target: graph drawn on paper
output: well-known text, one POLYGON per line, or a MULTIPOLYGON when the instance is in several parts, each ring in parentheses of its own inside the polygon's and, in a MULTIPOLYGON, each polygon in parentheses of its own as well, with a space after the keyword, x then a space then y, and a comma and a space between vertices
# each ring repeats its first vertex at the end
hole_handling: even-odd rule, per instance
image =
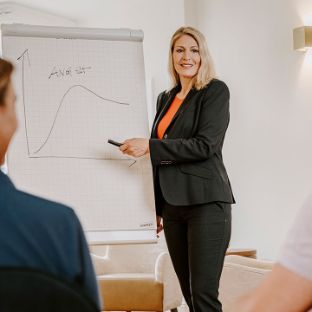
MULTIPOLYGON (((88 59, 81 55, 75 60, 62 58, 62 62, 51 59, 47 65, 47 59, 42 59, 43 63, 41 67, 35 52, 27 48, 16 58, 21 64, 22 99, 24 110, 23 123, 24 123, 28 157, 33 158, 65 158, 98 159, 128 159, 115 148, 107 144, 107 140, 111 138, 122 141, 128 137, 128 133, 138 136, 146 134, 146 129, 139 129, 141 123, 138 119, 138 106, 140 100, 137 96, 135 81, 133 86, 129 89, 129 82, 116 88, 116 80, 122 82, 122 77, 125 73, 112 67, 107 60, 103 62, 94 62, 88 51, 88 59), (111 71, 111 81, 107 80, 101 87, 97 88, 101 80, 103 71, 111 71)), ((72 45, 77 42, 67 41, 72 50, 72 45)))
POLYGON ((120 141, 130 137, 149 137, 145 86, 143 48, 143 35, 141 31, 122 30, 84 29, 23 25, 1 25, 2 35, 3 55, 15 64, 13 83, 17 97, 16 105, 19 127, 10 145, 8 156, 8 171, 16 186, 23 190, 73 207, 82 222, 84 229, 95 236, 90 241, 103 242, 155 241, 155 211, 153 194, 151 165, 148 157, 140 159, 132 166, 133 160, 123 156, 117 148, 107 143, 108 139, 120 141))

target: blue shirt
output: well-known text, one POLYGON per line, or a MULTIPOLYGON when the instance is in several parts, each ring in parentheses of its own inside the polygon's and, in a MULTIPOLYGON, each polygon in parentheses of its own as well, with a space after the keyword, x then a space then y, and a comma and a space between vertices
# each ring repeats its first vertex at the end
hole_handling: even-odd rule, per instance
POLYGON ((66 279, 71 282, 75 282, 79 284, 100 308, 100 303, 96 279, 90 256, 88 246, 80 223, 75 213, 72 209, 61 204, 46 200, 20 191, 16 189, 8 177, 0 171, 0 266, 21 267, 27 267, 49 272, 66 279))

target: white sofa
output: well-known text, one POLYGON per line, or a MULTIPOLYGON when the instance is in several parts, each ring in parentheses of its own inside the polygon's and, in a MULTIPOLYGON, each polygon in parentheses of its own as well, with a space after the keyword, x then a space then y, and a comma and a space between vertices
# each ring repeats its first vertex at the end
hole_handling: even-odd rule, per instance
POLYGON ((239 256, 234 255, 230 255, 225 257, 225 261, 223 271, 221 276, 220 285, 220 299, 222 303, 223 307, 223 312, 230 312, 234 302, 240 296, 244 294, 257 286, 273 268, 274 263, 272 262, 239 256))
MULTIPOLYGON (((177 311, 177 307, 181 306, 182 302, 182 296, 178 281, 176 276, 163 238, 162 234, 158 244, 121 245, 101 246, 95 246, 91 247, 92 257, 96 272, 100 285, 102 297, 105 302, 105 310, 110 311, 177 311)), ((258 285, 273 268, 273 262, 266 261, 234 255, 229 255, 225 257, 224 266, 220 282, 220 299, 223 305, 223 312, 230 312, 234 302, 236 299, 258 285)), ((179 310, 185 312, 189 310, 184 304, 179 310)))
POLYGON ((176 275, 172 266, 163 235, 161 233, 158 244, 117 245, 103 246, 91 246, 91 250, 92 258, 100 286, 101 293, 104 303, 105 310, 110 311, 167 311, 165 310, 177 311, 177 307, 182 304, 182 295, 176 275))

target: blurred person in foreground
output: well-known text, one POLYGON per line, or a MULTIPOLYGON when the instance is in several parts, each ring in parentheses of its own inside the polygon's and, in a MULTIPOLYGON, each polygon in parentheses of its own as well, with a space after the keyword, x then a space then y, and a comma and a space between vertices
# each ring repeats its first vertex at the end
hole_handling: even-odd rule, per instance
POLYGON ((289 232, 276 264, 273 269, 259 286, 248 294, 240 298, 236 303, 232 312, 295 312, 312 311, 312 227, 311 223, 312 219, 312 194, 300 210, 292 227, 289 232))
MULTIPOLYGON (((0 171, 0 267, 32 268, 44 272, 48 272, 71 283, 78 285, 81 289, 97 306, 100 311, 100 303, 96 279, 83 229, 76 215, 72 209, 61 204, 46 200, 18 190, 7 175, 0 171)), ((17 120, 15 110, 15 95, 11 79, 11 75, 13 71, 13 64, 0 58, 0 165, 3 165, 9 144, 17 128, 17 120)))

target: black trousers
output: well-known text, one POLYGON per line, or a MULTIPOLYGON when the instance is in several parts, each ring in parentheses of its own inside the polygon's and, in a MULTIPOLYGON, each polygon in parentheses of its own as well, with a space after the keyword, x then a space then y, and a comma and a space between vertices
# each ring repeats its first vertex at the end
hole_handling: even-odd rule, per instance
POLYGON ((222 305, 218 298, 218 294, 219 282, 223 266, 225 254, 229 243, 231 232, 231 205, 219 202, 206 204, 190 206, 173 206, 164 202, 163 211, 163 219, 164 231, 168 248, 173 264, 175 270, 179 280, 183 295, 188 305, 190 312, 222 312, 222 305))

